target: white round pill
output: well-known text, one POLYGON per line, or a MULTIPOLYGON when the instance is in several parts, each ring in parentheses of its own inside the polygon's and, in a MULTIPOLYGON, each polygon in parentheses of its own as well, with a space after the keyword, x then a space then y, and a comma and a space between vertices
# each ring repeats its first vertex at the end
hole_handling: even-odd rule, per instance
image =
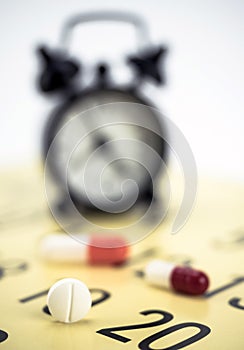
POLYGON ((92 301, 90 292, 86 285, 82 282, 76 279, 70 278, 65 278, 55 283, 50 289, 47 296, 47 304, 50 312, 53 317, 57 320, 65 323, 69 323, 76 322, 82 319, 88 312, 91 307, 92 301))

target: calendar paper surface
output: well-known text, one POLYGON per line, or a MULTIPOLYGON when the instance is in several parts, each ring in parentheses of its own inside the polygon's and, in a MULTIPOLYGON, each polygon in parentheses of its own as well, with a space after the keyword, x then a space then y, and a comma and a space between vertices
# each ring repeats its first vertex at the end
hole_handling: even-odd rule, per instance
POLYGON ((60 350, 97 349, 101 350, 166 349, 202 349, 240 350, 244 348, 244 184, 221 180, 200 179, 196 205, 189 220, 178 234, 170 235, 171 213, 152 235, 132 247, 130 260, 123 266, 104 267, 75 264, 51 264, 42 260, 39 255, 39 244, 42 237, 50 232, 57 230, 57 225, 50 214, 45 199, 42 173, 38 166, 1 173, 0 224, 0 347, 4 350, 60 350), (155 257, 180 264, 186 264, 206 272, 210 279, 210 290, 203 297, 191 297, 147 285, 137 272, 143 270, 147 262, 155 257), (93 306, 87 316, 82 320, 74 324, 63 324, 55 321, 48 313, 46 302, 47 291, 54 282, 65 277, 77 278, 86 283, 92 294, 93 306))

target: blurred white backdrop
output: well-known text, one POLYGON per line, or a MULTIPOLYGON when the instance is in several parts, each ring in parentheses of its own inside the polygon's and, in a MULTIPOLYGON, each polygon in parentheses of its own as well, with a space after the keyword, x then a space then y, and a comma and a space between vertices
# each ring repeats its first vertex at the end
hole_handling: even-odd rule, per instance
MULTIPOLYGON (((180 127, 190 144, 196 159, 199 173, 244 180, 244 164, 243 160, 244 144, 244 100, 243 96, 244 86, 244 72, 243 68, 244 56, 243 44, 244 40, 244 2, 240 0, 151 0, 113 1, 91 0, 87 2, 76 0, 63 1, 10 0, 0 2, 0 40, 1 44, 0 69, 0 99, 1 103, 0 136, 1 141, 0 154, 0 165, 3 167, 15 164, 26 164, 38 158, 42 127, 55 102, 40 95, 34 83, 38 72, 38 60, 35 51, 38 44, 46 43, 53 47, 57 46, 62 22, 71 15, 93 10, 123 10, 135 12, 146 20, 154 43, 164 43, 169 46, 169 53, 166 59, 165 66, 167 85, 162 88, 151 88, 150 97, 159 108, 180 127)), ((109 35, 107 39, 102 40, 103 29, 79 29, 75 34, 72 50, 83 62, 91 67, 95 62, 105 58, 114 62, 122 62, 120 57, 133 50, 135 42, 129 32, 120 27, 109 29, 109 35)), ((127 70, 123 67, 125 75, 127 70)))

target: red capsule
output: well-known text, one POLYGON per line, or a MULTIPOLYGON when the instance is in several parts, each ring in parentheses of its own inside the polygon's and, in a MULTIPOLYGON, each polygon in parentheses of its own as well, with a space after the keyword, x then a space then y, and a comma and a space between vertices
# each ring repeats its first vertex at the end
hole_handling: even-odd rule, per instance
POLYGON ((105 235, 89 234, 91 235, 81 234, 79 236, 79 242, 65 234, 61 233, 59 234, 50 234, 45 237, 44 238, 41 243, 41 254, 46 260, 56 262, 69 262, 84 263, 96 265, 112 265, 125 263, 129 256, 129 247, 125 239, 120 236, 105 235))
POLYGON ((176 291, 191 295, 202 295, 207 289, 209 285, 209 280, 207 276, 204 272, 187 267, 182 266, 177 266, 172 263, 170 263, 158 260, 154 260, 149 263, 146 267, 145 272, 145 278, 148 283, 158 286, 167 288, 171 288, 176 291))

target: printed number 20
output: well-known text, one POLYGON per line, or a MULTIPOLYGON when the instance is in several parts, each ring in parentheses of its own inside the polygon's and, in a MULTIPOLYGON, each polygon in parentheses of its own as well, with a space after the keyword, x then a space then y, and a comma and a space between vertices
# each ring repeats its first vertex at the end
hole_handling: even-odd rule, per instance
MULTIPOLYGON (((199 329, 198 333, 178 343, 166 348, 160 350, 176 350, 181 349, 185 347, 198 341, 206 336, 211 332, 210 328, 202 324, 193 322, 184 322, 186 323, 177 324, 175 325, 160 331, 148 337, 143 340, 138 344, 138 348, 142 350, 154 350, 149 346, 157 340, 167 335, 182 329, 190 327, 194 327, 199 329)), ((146 310, 139 313, 145 316, 152 314, 158 314, 164 317, 160 319, 160 320, 148 323, 107 328, 101 329, 96 333, 98 333, 116 340, 125 343, 131 341, 131 339, 117 334, 115 332, 153 327, 167 323, 173 319, 173 315, 165 311, 159 310, 146 310)))

